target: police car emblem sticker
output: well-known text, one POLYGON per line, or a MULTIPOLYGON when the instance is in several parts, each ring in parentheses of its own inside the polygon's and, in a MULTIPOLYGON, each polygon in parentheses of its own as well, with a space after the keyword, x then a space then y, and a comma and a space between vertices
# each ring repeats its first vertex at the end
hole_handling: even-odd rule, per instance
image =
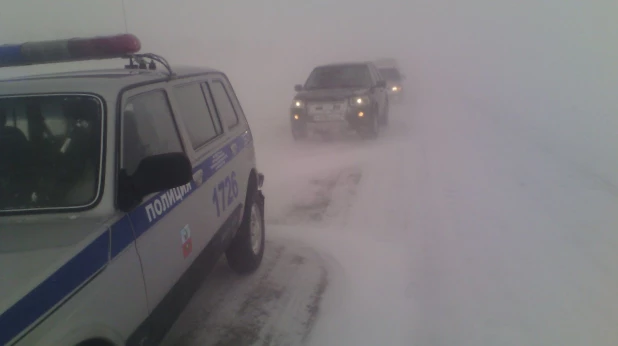
POLYGON ((190 232, 190 228, 187 224, 182 230, 181 228, 181 240, 183 257, 186 258, 191 254, 192 250, 192 241, 190 232))

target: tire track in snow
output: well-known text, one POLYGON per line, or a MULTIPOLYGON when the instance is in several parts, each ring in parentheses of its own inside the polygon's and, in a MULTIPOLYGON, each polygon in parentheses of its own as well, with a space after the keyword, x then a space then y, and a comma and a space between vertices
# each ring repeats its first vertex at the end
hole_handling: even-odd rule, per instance
POLYGON ((328 283, 328 276, 321 257, 314 251, 296 242, 272 239, 267 243, 264 262, 257 272, 248 276, 238 276, 230 271, 223 259, 204 283, 164 340, 163 346, 215 345, 300 345, 304 343, 314 325, 321 297, 328 283))
POLYGON ((275 218, 269 218, 270 224, 293 226, 307 225, 327 227, 334 227, 341 224, 341 220, 345 218, 351 205, 355 199, 356 192, 362 177, 361 169, 356 166, 334 168, 312 178, 307 182, 298 183, 297 186, 303 186, 296 198, 283 207, 284 211, 275 218))

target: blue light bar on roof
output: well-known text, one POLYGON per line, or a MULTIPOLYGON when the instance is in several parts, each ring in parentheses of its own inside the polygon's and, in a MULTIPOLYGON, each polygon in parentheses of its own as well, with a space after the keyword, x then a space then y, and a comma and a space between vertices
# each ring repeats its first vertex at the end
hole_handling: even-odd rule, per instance
POLYGON ((77 38, 62 40, 58 40, 5 45, 0 46, 0 67, 20 66, 51 63, 116 58, 122 57, 136 53, 141 49, 141 44, 139 40, 136 36, 129 34, 120 35, 88 38, 77 38))

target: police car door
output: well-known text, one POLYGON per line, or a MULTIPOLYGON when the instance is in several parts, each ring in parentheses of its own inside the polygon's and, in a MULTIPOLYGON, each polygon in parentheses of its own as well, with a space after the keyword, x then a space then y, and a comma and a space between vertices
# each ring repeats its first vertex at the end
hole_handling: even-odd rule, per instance
POLYGON ((172 87, 174 97, 172 104, 174 108, 174 112, 186 135, 186 147, 193 166, 193 177, 195 189, 192 196, 193 222, 188 232, 190 236, 191 246, 194 252, 198 253, 210 243, 215 247, 208 250, 223 250, 219 247, 222 239, 214 237, 224 224, 225 216, 223 212, 232 207, 228 202, 233 200, 232 180, 234 177, 222 169, 226 163, 225 158, 220 155, 221 148, 225 148, 226 142, 223 127, 219 118, 215 112, 213 103, 210 97, 204 76, 184 79, 175 82, 172 87), (223 184, 223 190, 218 189, 223 184))
MULTIPOLYGON (((156 306, 179 278, 186 267, 183 244, 186 239, 186 227, 194 212, 190 198, 193 191, 192 182, 181 187, 148 196, 138 207, 129 214, 134 229, 138 251, 141 260, 150 308, 156 306)), ((172 152, 180 152, 184 150, 171 110, 167 91, 161 87, 146 86, 128 91, 123 96, 121 131, 121 168, 131 175, 141 160, 150 155, 172 152)))
POLYGON ((253 151, 249 148, 252 144, 248 126, 238 102, 229 82, 223 74, 216 73, 212 75, 208 80, 207 86, 217 114, 222 122, 225 134, 225 145, 215 155, 211 163, 211 169, 216 172, 217 189, 212 191, 212 199, 219 219, 225 221, 225 226, 235 230, 239 225, 242 217, 249 175, 254 165, 253 151), (228 180, 230 185, 230 190, 228 190, 228 180))

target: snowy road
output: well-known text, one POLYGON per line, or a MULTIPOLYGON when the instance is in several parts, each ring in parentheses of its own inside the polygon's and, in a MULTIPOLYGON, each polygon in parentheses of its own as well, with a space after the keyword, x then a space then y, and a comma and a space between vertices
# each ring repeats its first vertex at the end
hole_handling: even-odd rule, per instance
POLYGON ((568 154, 548 151, 541 143, 543 139, 527 137, 521 130, 463 102, 443 102, 440 97, 429 96, 416 106, 394 109, 390 126, 375 143, 347 139, 324 143, 292 143, 286 122, 261 126, 252 122, 258 147, 258 163, 266 176, 265 187, 269 241, 264 264, 258 273, 249 277, 234 276, 223 264, 217 267, 165 341, 168 345, 249 344, 282 345, 306 343, 313 345, 618 345, 618 276, 617 261, 618 191, 608 180, 575 164, 568 154))

